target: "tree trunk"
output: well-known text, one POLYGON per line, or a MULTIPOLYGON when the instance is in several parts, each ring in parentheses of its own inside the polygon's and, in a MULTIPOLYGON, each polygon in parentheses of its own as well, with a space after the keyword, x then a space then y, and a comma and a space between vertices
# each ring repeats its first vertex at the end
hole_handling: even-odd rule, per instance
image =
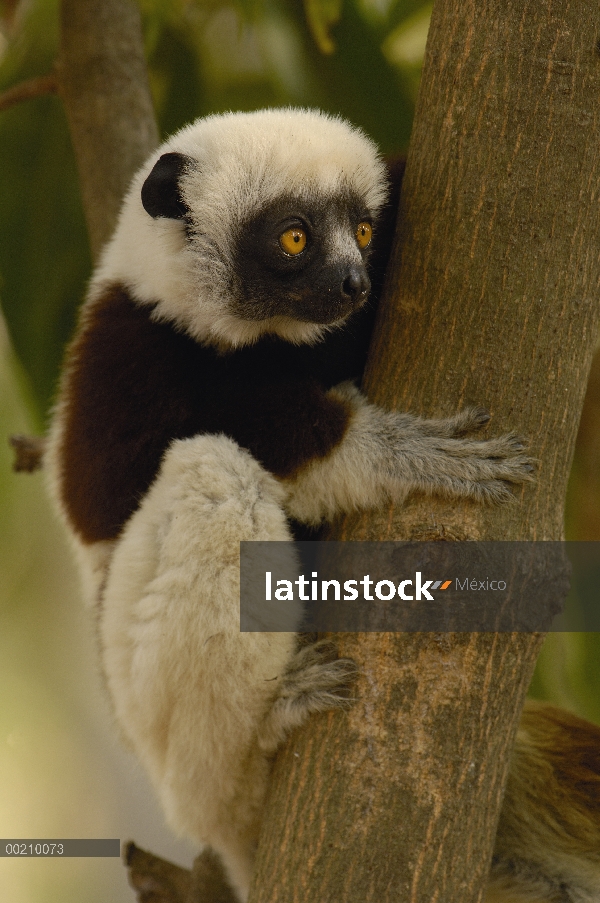
MULTIPOLYGON (((589 0, 440 0, 435 4, 403 189, 396 246, 365 380, 366 392, 378 405, 444 416, 467 404, 483 404, 493 412, 493 432, 516 431, 531 438, 532 453, 541 461, 537 484, 517 492, 516 504, 495 510, 433 498, 415 498, 402 509, 360 514, 338 525, 336 539, 413 539, 554 540, 562 538, 565 490, 600 316, 599 204, 600 150, 600 60, 596 29, 597 6, 589 0)), ((541 640, 535 634, 339 635, 340 654, 355 658, 361 669, 356 703, 348 714, 329 713, 295 734, 276 759, 251 898, 252 903, 321 903, 340 899, 347 903, 466 903, 482 899, 513 738, 541 640)))
POLYGON ((150 93, 142 39, 139 9, 132 0, 61 0, 61 44, 59 66, 59 91, 64 103, 77 162, 84 210, 87 222, 92 255, 96 260, 103 245, 113 232, 124 195, 135 172, 158 143, 158 132, 150 93))

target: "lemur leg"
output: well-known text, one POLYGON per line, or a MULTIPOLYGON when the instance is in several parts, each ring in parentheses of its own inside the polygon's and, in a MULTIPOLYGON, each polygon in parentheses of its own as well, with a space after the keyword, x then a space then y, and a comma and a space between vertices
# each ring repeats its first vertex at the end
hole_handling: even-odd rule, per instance
POLYGON ((369 403, 359 390, 350 383, 344 383, 331 390, 331 394, 343 399, 353 412, 344 439, 326 458, 309 463, 292 478, 281 481, 287 490, 286 509, 292 518, 308 524, 317 524, 342 512, 380 506, 391 499, 400 502, 413 490, 474 499, 481 502, 500 503, 511 498, 510 484, 532 480, 533 460, 523 453, 525 446, 522 440, 512 434, 481 441, 463 438, 465 433, 480 429, 490 419, 486 412, 477 408, 468 409, 449 419, 425 420, 410 414, 385 411, 369 403))
POLYGON ((294 633, 239 633, 239 540, 287 540, 291 538, 281 504, 282 487, 246 452, 224 436, 203 436, 171 443, 157 479, 124 530, 114 552, 103 596, 99 627, 103 665, 120 727, 150 774, 172 828, 220 851, 241 899, 247 895, 270 765, 268 756, 283 738, 313 711, 342 703, 350 667, 345 661, 334 662, 318 647, 298 652, 294 633))

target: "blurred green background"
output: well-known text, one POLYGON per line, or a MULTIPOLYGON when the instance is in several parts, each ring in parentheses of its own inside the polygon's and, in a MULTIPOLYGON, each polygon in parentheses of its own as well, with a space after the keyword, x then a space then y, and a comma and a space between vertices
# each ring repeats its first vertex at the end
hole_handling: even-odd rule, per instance
MULTIPOLYGON (((91 621, 79 603, 77 583, 64 537, 47 504, 42 475, 13 475, 6 438, 10 433, 41 433, 46 423, 64 344, 71 332, 91 265, 71 145, 59 99, 45 96, 0 113, 0 837, 134 837, 139 844, 187 866, 194 850, 171 837, 136 764, 120 747, 96 669, 91 621)), ((313 106, 341 114, 366 130, 386 153, 406 150, 432 4, 416 0, 239 0, 141 0, 151 87, 163 136, 201 115, 226 110, 290 104, 313 106)), ((16 861, 0 857, 0 896, 12 903, 89 903, 133 901, 121 864, 117 860, 16 861)), ((545 644, 531 692, 600 722, 600 643, 596 634, 554 634, 545 644)), ((26 78, 47 73, 56 56, 58 39, 58 0, 5 0, 0 3, 0 92, 26 78)), ((589 395, 587 428, 581 432, 569 497, 568 533, 572 538, 599 539, 600 418, 593 415, 596 396, 589 395)))

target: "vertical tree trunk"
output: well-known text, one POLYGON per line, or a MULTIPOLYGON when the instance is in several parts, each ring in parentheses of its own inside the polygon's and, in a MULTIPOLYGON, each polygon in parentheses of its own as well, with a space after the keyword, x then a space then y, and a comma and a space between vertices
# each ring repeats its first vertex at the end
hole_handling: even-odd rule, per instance
POLYGON ((139 9, 133 0, 61 0, 61 41, 59 73, 59 90, 65 107, 78 167, 83 202, 93 258, 97 259, 100 249, 113 232, 124 195, 133 175, 158 142, 158 132, 151 99, 143 47, 139 9))
MULTIPOLYGON (((370 398, 381 405, 433 415, 449 414, 466 404, 484 404, 493 412, 493 432, 516 431, 531 438, 533 453, 541 462, 537 485, 517 493, 516 504, 494 511, 471 504, 416 498, 401 510, 358 515, 339 525, 338 539, 561 539, 566 484, 599 321, 600 62, 595 3, 585 0, 436 0, 403 190, 396 248, 364 384, 370 398)), ((433 634, 393 635, 339 636, 340 654, 353 656, 362 669, 357 702, 348 715, 324 715, 293 737, 277 758, 259 851, 251 903, 322 903, 339 899, 347 903, 466 903, 481 899, 491 854, 511 745, 541 640, 540 635, 433 634)))

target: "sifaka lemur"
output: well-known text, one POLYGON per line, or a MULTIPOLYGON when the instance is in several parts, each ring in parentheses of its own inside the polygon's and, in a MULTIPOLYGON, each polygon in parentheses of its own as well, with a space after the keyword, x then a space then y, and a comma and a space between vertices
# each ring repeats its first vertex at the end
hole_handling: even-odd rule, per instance
MULTIPOLYGON (((239 630, 239 544, 241 540, 288 540, 344 511, 400 502, 413 490, 498 504, 511 496, 511 486, 532 479, 532 465, 517 437, 472 438, 489 419, 484 410, 474 407, 442 420, 385 411, 369 403, 354 384, 364 365, 372 316, 371 279, 379 284, 389 237, 377 224, 389 189, 387 171, 372 141, 345 122, 314 111, 286 109, 207 117, 180 131, 159 148, 135 176, 114 234, 97 267, 66 362, 46 456, 52 491, 72 536, 89 600, 96 607, 103 668, 119 726, 150 776, 172 828, 220 852, 240 900, 247 896, 272 756, 287 735, 313 712, 345 704, 354 664, 331 656, 328 644, 298 646, 294 632, 242 634, 239 630)), ((528 870, 502 853, 495 889, 527 880, 528 870)), ((579 891, 563 900, 600 900, 600 883, 593 877, 596 898, 579 891)), ((546 871, 540 879, 561 886, 561 875, 546 871)))

